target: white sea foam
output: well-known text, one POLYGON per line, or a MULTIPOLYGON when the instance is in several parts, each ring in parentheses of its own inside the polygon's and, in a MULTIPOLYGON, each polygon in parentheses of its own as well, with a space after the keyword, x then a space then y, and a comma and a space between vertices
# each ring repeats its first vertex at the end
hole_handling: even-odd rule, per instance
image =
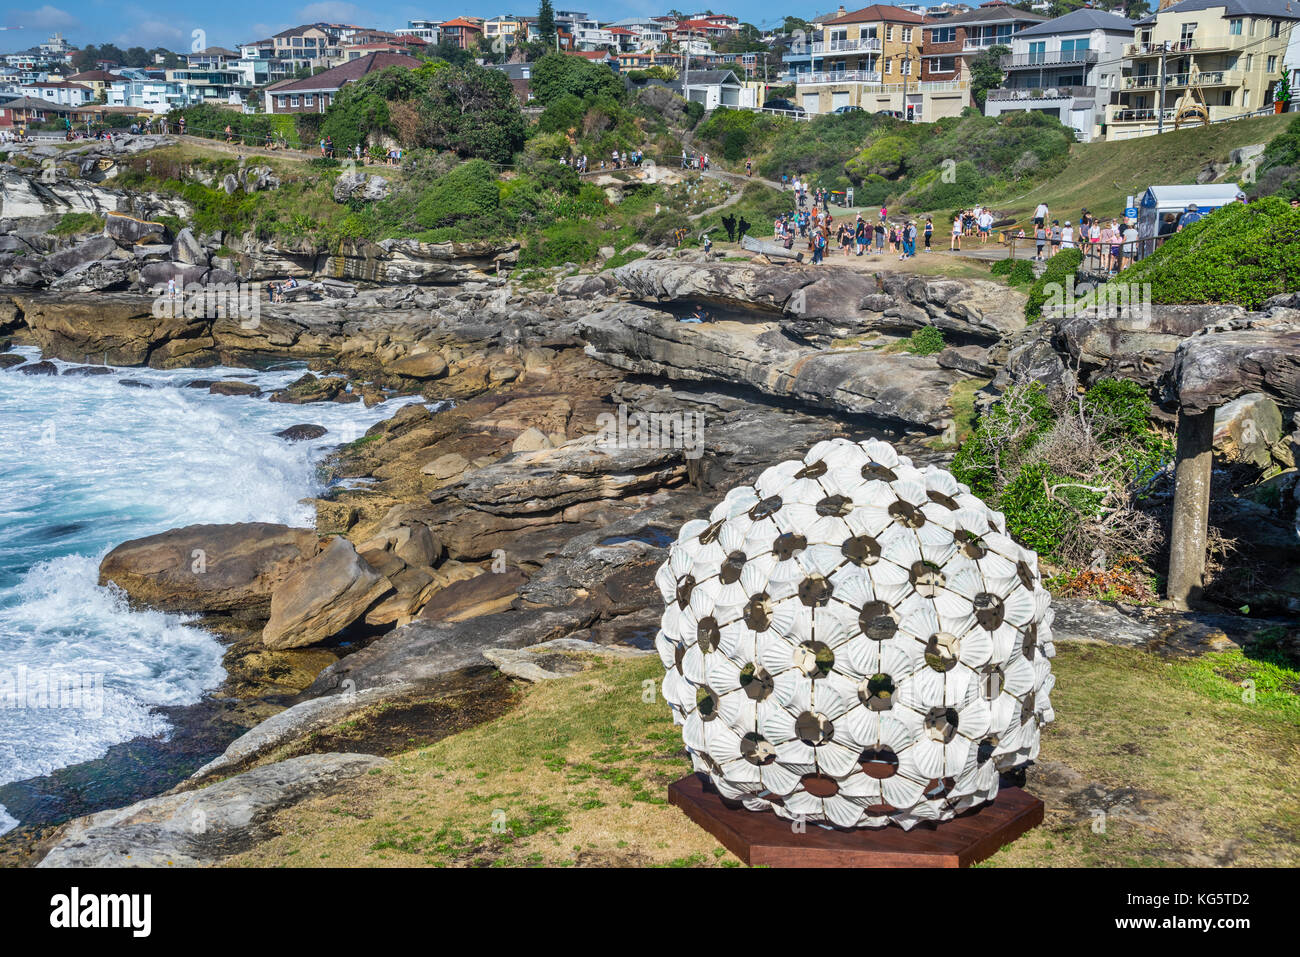
MULTIPOLYGON (((96 585, 99 559, 120 541, 188 524, 262 521, 310 525, 314 510, 300 500, 319 491, 315 464, 327 448, 359 437, 366 427, 396 410, 391 402, 369 410, 359 403, 276 404, 261 398, 216 396, 183 386, 191 380, 240 376, 266 389, 282 387, 303 373, 298 368, 254 373, 244 370, 122 370, 103 376, 27 376, 14 370, 0 371, 0 665, 0 783, 23 779, 101 756, 112 744, 169 731, 153 706, 191 704, 224 679, 219 642, 178 615, 130 610, 115 591, 96 585), (100 695, 77 700, 77 707, 57 707, 36 697, 31 689, 49 685, 93 686, 98 680, 100 695), (290 444, 273 433, 297 422, 317 423, 331 430, 321 439, 290 444), (12 688, 20 677, 29 694, 14 708, 12 688), (124 387, 123 378, 144 382, 153 388, 124 387)), ((15 824, 0 806, 0 834, 15 824)))

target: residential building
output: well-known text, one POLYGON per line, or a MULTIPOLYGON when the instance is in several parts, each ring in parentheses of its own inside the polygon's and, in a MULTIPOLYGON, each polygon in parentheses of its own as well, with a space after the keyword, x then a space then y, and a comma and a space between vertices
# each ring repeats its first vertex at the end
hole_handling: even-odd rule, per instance
POLYGON ((187 67, 196 70, 219 70, 228 68, 240 59, 240 52, 218 47, 208 47, 203 50, 187 54, 185 58, 187 67))
POLYGON ((987 91, 984 112, 991 117, 1008 112, 1033 110, 1043 112, 1074 128, 1079 139, 1086 142, 1100 138, 1108 104, 1121 88, 1123 48, 1132 40, 1133 22, 1115 14, 1084 8, 1020 31, 1011 39, 1011 53, 1000 58, 1005 78, 1001 87, 987 91))
POLYGON ((372 53, 303 79, 281 81, 267 88, 265 95, 265 110, 274 114, 324 112, 344 85, 357 80, 369 73, 393 66, 399 66, 413 69, 419 67, 422 61, 400 53, 372 53))
POLYGON ((531 88, 531 72, 534 64, 529 62, 522 63, 486 64, 487 68, 498 70, 505 73, 521 106, 526 106, 534 97, 531 88))
POLYGON ((107 87, 106 94, 106 105, 116 107, 127 107, 150 110, 157 114, 199 103, 203 100, 197 90, 192 90, 179 82, 145 76, 139 71, 133 71, 134 75, 122 77, 107 87))
POLYGON ((408 21, 407 27, 398 29, 394 32, 399 35, 415 37, 428 44, 437 44, 440 39, 440 22, 426 19, 414 19, 408 21))
MULTIPOLYGON (((66 78, 68 82, 78 84, 89 88, 93 95, 92 99, 97 100, 104 96, 107 85, 120 78, 116 75, 104 70, 91 70, 73 74, 66 78)), ((4 78, 0 78, 1 83, 4 78)))
POLYGON ((663 24, 652 18, 629 18, 616 21, 608 25, 612 29, 626 29, 634 35, 634 49, 645 50, 658 47, 668 42, 668 36, 664 29, 663 24))
POLYGON ((253 88, 243 71, 236 69, 186 69, 169 69, 165 73, 166 81, 180 84, 190 93, 192 102, 206 102, 242 105, 253 88))
POLYGON ((963 80, 921 81, 921 66, 925 18, 892 5, 877 4, 828 19, 821 26, 820 35, 812 41, 810 69, 795 74, 797 104, 810 113, 826 113, 842 107, 855 106, 873 112, 884 110, 896 111, 911 120, 929 122, 948 116, 957 116, 969 101, 969 83, 963 80))
POLYGON ((692 70, 681 78, 683 83, 683 96, 690 101, 702 103, 707 111, 720 107, 737 108, 751 108, 759 106, 755 90, 744 85, 732 70, 692 70))
POLYGON ((484 21, 478 18, 458 17, 451 20, 445 21, 440 25, 440 31, 441 39, 451 43, 461 49, 466 50, 473 48, 478 40, 484 33, 484 21))
POLYGON ((91 87, 64 81, 45 81, 19 84, 17 91, 20 96, 37 99, 67 107, 77 107, 95 100, 97 96, 91 87))
POLYGON ((27 97, 11 97, 0 101, 0 127, 9 128, 20 126, 25 127, 33 123, 37 123, 69 115, 69 107, 37 98, 27 97))
POLYGON ((527 36, 527 18, 521 16, 503 15, 483 20, 483 35, 487 40, 492 41, 498 38, 503 39, 506 45, 515 45, 523 38, 527 36))
POLYGON ((927 23, 924 29, 924 58, 921 65, 921 79, 934 81, 971 80, 971 61, 995 45, 1011 48, 1013 39, 1020 31, 1046 21, 1045 16, 1010 6, 1002 0, 993 0, 975 9, 949 15, 927 23))
POLYGON ((1180 104, 1203 103, 1212 122, 1273 108, 1273 94, 1291 51, 1290 68, 1300 66, 1292 41, 1300 15, 1300 3, 1293 0, 1184 0, 1166 6, 1135 24, 1131 43, 1124 48, 1124 74, 1120 91, 1108 110, 1106 135, 1108 139, 1147 135, 1174 128, 1180 104))

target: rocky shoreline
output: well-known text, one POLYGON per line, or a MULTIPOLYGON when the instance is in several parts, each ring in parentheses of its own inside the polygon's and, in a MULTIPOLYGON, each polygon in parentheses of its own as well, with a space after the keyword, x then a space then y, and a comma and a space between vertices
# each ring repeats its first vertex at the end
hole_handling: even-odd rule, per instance
MULTIPOLYGON (((355 289, 344 299, 266 304, 253 325, 234 318, 154 317, 152 298, 126 292, 70 294, 17 289, 0 295, 0 336, 70 362, 169 368, 291 359, 309 363, 312 373, 271 399, 303 403, 303 427, 310 427, 312 401, 385 402, 399 396, 420 396, 329 457, 330 491, 314 500, 316 527, 192 526, 121 544, 105 557, 99 575, 142 606, 202 614, 204 624, 231 640, 221 698, 243 709, 241 733, 162 797, 8 841, 49 865, 101 861, 126 844, 141 848, 134 862, 210 863, 256 838, 269 810, 371 767, 357 755, 321 754, 305 762, 313 738, 361 715, 471 688, 488 716, 509 699, 509 686, 482 684, 503 662, 536 679, 561 638, 591 649, 647 647, 661 611, 652 578, 676 529, 736 485, 825 438, 883 436, 920 463, 947 461, 955 432, 954 389, 966 382, 982 403, 1021 376, 1061 389, 1120 369, 1135 372, 1157 401, 1174 373, 1178 346, 1226 319, 1284 330, 1300 317, 1300 302, 1277 302, 1252 317, 1205 308, 1162 307, 1146 329, 1054 319, 1025 328, 1021 295, 991 282, 870 273, 848 268, 713 262, 661 252, 607 272, 561 278, 551 290, 489 275, 453 286, 389 285, 355 289), (250 827, 225 843, 180 841, 167 821, 222 792, 200 787, 234 774, 260 796, 250 827), (913 329, 943 329, 949 348, 928 357, 897 350, 913 329), (709 311, 707 323, 684 321, 699 307, 709 311), (698 443, 684 430, 694 422, 703 430, 698 443)), ((1189 617, 1152 626, 1143 641, 1203 650, 1246 638, 1230 621, 1196 629, 1189 617)), ((1080 605, 1064 640, 1142 634, 1141 612, 1080 605), (1119 613, 1131 626, 1096 622, 1119 613)), ((1225 442, 1254 457, 1292 455, 1281 417, 1262 448, 1225 426, 1225 442)), ((1284 542, 1285 521, 1260 522, 1284 542)))

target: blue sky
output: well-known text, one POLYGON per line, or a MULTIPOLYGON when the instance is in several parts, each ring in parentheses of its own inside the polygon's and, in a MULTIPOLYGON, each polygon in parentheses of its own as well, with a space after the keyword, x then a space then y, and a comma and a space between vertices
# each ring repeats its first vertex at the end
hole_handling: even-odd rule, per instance
MULTIPOLYGON (((0 49, 11 51, 28 48, 46 39, 54 31, 60 31, 74 44, 111 42, 121 46, 163 46, 183 53, 191 48, 195 30, 202 30, 208 45, 226 46, 271 35, 290 26, 313 21, 347 22, 387 29, 402 27, 411 18, 449 19, 460 14, 490 16, 502 13, 536 14, 536 0, 493 2, 490 7, 465 0, 435 0, 429 3, 376 0, 353 2, 346 0, 223 0, 182 4, 165 0, 53 0, 47 4, 37 0, 26 6, 7 6, 0 24, 10 29, 0 36, 0 49)), ((585 4, 570 0, 552 0, 556 9, 580 9, 604 19, 661 14, 674 7, 693 13, 684 0, 600 0, 585 4)), ((730 7, 707 1, 701 8, 733 13, 745 20, 768 25, 799 6, 774 0, 746 0, 730 7)), ((840 0, 824 0, 823 7, 834 8, 840 0)))

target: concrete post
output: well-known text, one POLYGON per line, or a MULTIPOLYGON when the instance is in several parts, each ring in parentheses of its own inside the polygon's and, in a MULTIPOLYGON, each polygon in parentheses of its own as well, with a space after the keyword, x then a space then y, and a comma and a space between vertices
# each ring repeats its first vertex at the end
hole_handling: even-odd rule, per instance
POLYGON ((1189 600, 1197 600, 1201 594, 1205 565, 1213 451, 1214 409, 1198 414, 1180 412, 1178 420, 1174 502, 1167 593, 1170 604, 1180 608, 1187 608, 1189 600))

